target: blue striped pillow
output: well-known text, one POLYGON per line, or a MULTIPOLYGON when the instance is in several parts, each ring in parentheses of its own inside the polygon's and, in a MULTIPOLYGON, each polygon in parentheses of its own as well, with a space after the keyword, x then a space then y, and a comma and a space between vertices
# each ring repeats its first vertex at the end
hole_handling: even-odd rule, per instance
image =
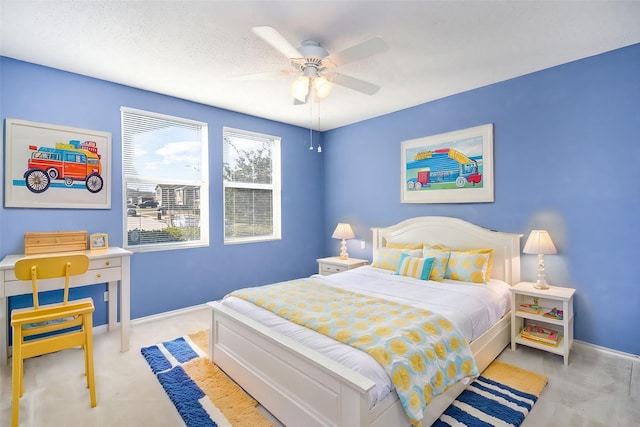
POLYGON ((407 254, 402 254, 397 269, 396 274, 415 278, 423 280, 429 280, 430 275, 434 260, 434 258, 424 258, 411 256, 407 254))

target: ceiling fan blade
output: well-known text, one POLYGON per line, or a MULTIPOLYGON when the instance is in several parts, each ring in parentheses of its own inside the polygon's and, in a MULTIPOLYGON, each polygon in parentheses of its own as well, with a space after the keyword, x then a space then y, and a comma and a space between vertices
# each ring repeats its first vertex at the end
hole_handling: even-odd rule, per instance
POLYGON ((328 80, 334 83, 348 88, 368 95, 372 95, 376 93, 380 88, 379 86, 369 82, 352 77, 343 74, 337 73, 330 73, 324 75, 328 80))
POLYGON ((384 40, 381 37, 377 36, 339 52, 332 54, 323 59, 322 63, 324 67, 331 68, 336 67, 349 62, 357 61, 387 50, 388 46, 384 40))
POLYGON ((288 58, 301 58, 303 55, 276 30, 274 28, 266 26, 261 26, 259 27, 253 27, 252 31, 261 38, 281 53, 288 58))
POLYGON ((273 80, 299 73, 298 71, 294 70, 281 70, 279 71, 268 71, 248 74, 244 75, 234 76, 229 79, 233 80, 249 81, 262 80, 273 80))

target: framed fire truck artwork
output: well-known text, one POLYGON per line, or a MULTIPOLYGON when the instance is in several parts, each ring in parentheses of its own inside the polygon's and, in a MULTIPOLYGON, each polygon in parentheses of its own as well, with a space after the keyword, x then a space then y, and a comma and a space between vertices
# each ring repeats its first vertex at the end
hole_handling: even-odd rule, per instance
POLYGON ((401 203, 473 203, 494 201, 493 174, 493 123, 480 126, 401 142, 401 203))
POLYGON ((14 119, 5 119, 5 207, 95 209, 109 209, 111 205, 111 133, 14 119))

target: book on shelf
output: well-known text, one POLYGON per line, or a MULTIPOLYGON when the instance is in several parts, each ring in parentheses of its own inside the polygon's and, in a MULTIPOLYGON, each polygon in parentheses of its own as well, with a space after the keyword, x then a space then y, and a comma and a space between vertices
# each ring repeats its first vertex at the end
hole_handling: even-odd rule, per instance
POLYGON ((550 318, 558 320, 562 320, 563 318, 563 310, 559 310, 555 308, 543 314, 544 317, 550 318))
POLYGON ((520 311, 533 314, 539 314, 542 312, 542 308, 540 306, 532 304, 519 304, 518 311, 520 311))
POLYGON ((524 327, 520 333, 521 337, 534 341, 550 345, 557 346, 559 339, 559 335, 558 331, 548 328, 533 324, 529 324, 524 327))

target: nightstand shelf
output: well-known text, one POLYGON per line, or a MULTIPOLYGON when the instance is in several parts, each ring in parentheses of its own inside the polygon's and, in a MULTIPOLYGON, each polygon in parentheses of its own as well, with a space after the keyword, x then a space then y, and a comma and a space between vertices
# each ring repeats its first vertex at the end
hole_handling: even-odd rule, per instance
POLYGON ((515 350, 519 344, 546 351, 563 356, 565 365, 568 365, 569 355, 573 342, 574 323, 573 300, 575 289, 551 286, 550 289, 544 290, 534 288, 535 283, 527 282, 521 282, 511 288, 512 295, 511 312, 511 349, 515 350), (557 330, 560 334, 557 345, 549 345, 541 343, 522 337, 520 333, 527 324, 533 324, 557 330), (518 310, 519 304, 534 304, 543 308, 539 315, 518 310), (563 319, 558 319, 543 316, 553 308, 563 311, 563 319))
POLYGON ((329 257, 317 259, 319 270, 319 275, 329 275, 349 270, 366 265, 369 262, 366 260, 354 258, 349 258, 345 260, 338 257, 329 257))

